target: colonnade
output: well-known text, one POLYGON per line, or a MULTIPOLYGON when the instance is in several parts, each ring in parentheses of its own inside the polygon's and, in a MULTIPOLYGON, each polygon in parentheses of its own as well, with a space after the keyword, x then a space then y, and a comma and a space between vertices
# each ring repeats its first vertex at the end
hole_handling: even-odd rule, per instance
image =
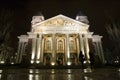
MULTIPOLYGON (((22 57, 25 52, 25 48, 30 38, 32 40, 32 44, 31 47, 32 45, 31 50, 32 48, 31 53, 31 61, 32 65, 34 63, 38 64, 40 63, 44 63, 44 36, 42 36, 46 34, 37 34, 33 33, 29 33, 28 32, 29 36, 20 36, 19 39, 19 44, 18 51, 16 59, 16 63, 20 63, 22 59, 22 57)), ((82 51, 82 52, 85 57, 85 61, 86 63, 90 63, 89 58, 90 58, 89 53, 90 52, 89 48, 89 44, 88 39, 91 38, 92 38, 92 33, 88 33, 84 34, 79 33, 75 35, 77 35, 78 42, 80 43, 77 43, 77 47, 79 45, 78 49, 79 48, 76 52, 78 54, 77 57, 78 59, 79 57, 80 51, 82 51)), ((65 65, 71 65, 71 58, 70 53, 69 40, 70 34, 62 34, 65 35, 65 59, 64 57, 65 61, 65 65)), ((103 61, 104 61, 104 57, 101 43, 101 38, 102 37, 96 36, 98 37, 96 38, 97 37, 93 37, 93 42, 96 43, 95 46, 96 53, 100 56, 103 61), (99 37, 99 40, 100 41, 96 40, 97 38, 98 40, 98 38, 99 37), (102 52, 102 56, 101 54, 102 52)), ((51 34, 52 40, 52 51, 51 58, 52 56, 51 61, 51 65, 56 65, 56 54, 57 56, 56 51, 56 34, 51 34)))
POLYGON ((98 55, 100 59, 102 62, 102 63, 106 63, 104 56, 102 45, 102 44, 101 40, 102 36, 95 35, 93 36, 93 40, 95 51, 95 55, 98 55))

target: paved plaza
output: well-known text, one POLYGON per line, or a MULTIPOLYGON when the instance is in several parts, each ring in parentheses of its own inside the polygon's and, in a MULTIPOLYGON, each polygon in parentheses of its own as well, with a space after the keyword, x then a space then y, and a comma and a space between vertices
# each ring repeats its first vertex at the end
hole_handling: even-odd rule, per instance
POLYGON ((120 80, 120 68, 100 68, 98 69, 94 69, 90 72, 86 72, 85 70, 79 69, 1 69, 0 72, 0 80, 120 80))

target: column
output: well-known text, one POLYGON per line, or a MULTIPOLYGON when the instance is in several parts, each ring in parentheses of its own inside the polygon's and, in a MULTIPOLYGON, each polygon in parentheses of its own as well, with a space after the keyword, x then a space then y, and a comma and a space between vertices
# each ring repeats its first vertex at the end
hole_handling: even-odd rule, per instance
POLYGON ((41 41, 42 43, 41 39, 42 41, 42 35, 40 33, 39 36, 37 39, 37 57, 36 55, 37 60, 36 63, 40 63, 41 49, 42 51, 41 47, 42 49, 41 43, 42 45, 41 41))
POLYGON ((101 40, 102 36, 96 35, 94 35, 93 38, 93 42, 96 43, 95 47, 96 45, 96 52, 99 57, 104 65, 105 61, 105 60, 102 47, 101 40))
POLYGON ((52 34, 52 60, 51 65, 55 65, 56 63, 56 41, 55 34, 52 34))
POLYGON ((79 59, 80 48, 80 44, 79 37, 77 37, 76 40, 77 52, 77 65, 79 61, 79 59))
POLYGON ((89 47, 88 38, 88 34, 85 34, 84 38, 85 46, 85 59, 86 59, 85 63, 90 63, 89 57, 90 59, 89 54, 89 47))
POLYGON ((23 42, 22 44, 21 53, 23 55, 20 55, 19 64, 21 62, 22 58, 22 56, 26 54, 25 50, 27 45, 27 42, 23 42))
POLYGON ((18 63, 19 57, 21 52, 21 48, 22 42, 19 41, 18 50, 16 56, 16 63, 18 63))
POLYGON ((41 51, 40 58, 40 62, 43 63, 43 57, 44 45, 44 38, 41 34, 41 46, 40 44, 41 48, 41 50, 40 53, 41 51))
POLYGON ((105 63, 105 58, 104 57, 102 45, 101 41, 100 40, 99 44, 101 56, 103 64, 105 63))
POLYGON ((24 49, 24 41, 21 45, 21 51, 19 57, 18 63, 20 63, 21 62, 24 49))
POLYGON ((79 34, 79 39, 80 37, 79 41, 80 39, 80 51, 82 51, 83 55, 85 54, 84 49, 84 44, 83 40, 85 39, 82 38, 82 34, 79 34))
POLYGON ((36 61, 35 57, 36 59, 36 38, 33 38, 32 41, 32 54, 31 59, 31 63, 35 63, 36 61))
POLYGON ((98 40, 96 43, 96 47, 97 51, 96 49, 98 55, 100 59, 101 60, 102 60, 100 51, 99 46, 98 40))
POLYGON ((69 43, 69 34, 66 34, 66 54, 65 58, 66 56, 66 61, 67 65, 71 65, 70 56, 69 43))
POLYGON ((28 36, 26 35, 22 35, 17 38, 19 38, 19 42, 18 51, 16 59, 16 63, 21 63, 22 57, 25 52, 26 45, 28 42, 28 36), (26 43, 26 44, 25 45, 25 43, 26 43))
POLYGON ((97 43, 95 41, 94 44, 95 54, 96 56, 98 52, 97 47, 97 43))

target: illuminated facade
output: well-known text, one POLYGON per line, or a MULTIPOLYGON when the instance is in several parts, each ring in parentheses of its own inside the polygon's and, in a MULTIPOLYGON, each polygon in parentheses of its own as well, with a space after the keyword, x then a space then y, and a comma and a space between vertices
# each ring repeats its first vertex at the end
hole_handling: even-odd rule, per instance
POLYGON ((87 16, 82 16, 78 15, 77 14, 76 19, 72 19, 63 15, 58 15, 49 19, 45 20, 44 21, 44 17, 41 15, 37 16, 33 16, 31 23, 31 31, 26 33, 29 35, 22 35, 18 37, 19 39, 19 43, 18 50, 16 58, 16 63, 21 63, 22 59, 24 55, 28 56, 31 63, 31 64, 35 64, 54 65, 70 65, 75 64, 73 65, 78 65, 79 61, 79 56, 80 52, 82 52, 85 58, 85 62, 89 62, 90 57, 89 54, 89 52, 95 53, 94 54, 99 56, 100 60, 104 63, 104 58, 101 41, 102 36, 97 35, 93 35, 93 32, 90 32, 89 29, 89 24, 88 26, 89 21, 87 20, 87 16))

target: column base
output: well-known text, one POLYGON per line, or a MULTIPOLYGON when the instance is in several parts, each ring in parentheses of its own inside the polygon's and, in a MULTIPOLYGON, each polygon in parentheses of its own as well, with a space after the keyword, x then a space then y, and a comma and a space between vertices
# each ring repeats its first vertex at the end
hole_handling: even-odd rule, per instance
POLYGON ((90 69, 89 68, 91 69, 90 61, 89 60, 85 60, 84 63, 84 67, 85 65, 86 69, 90 69))

